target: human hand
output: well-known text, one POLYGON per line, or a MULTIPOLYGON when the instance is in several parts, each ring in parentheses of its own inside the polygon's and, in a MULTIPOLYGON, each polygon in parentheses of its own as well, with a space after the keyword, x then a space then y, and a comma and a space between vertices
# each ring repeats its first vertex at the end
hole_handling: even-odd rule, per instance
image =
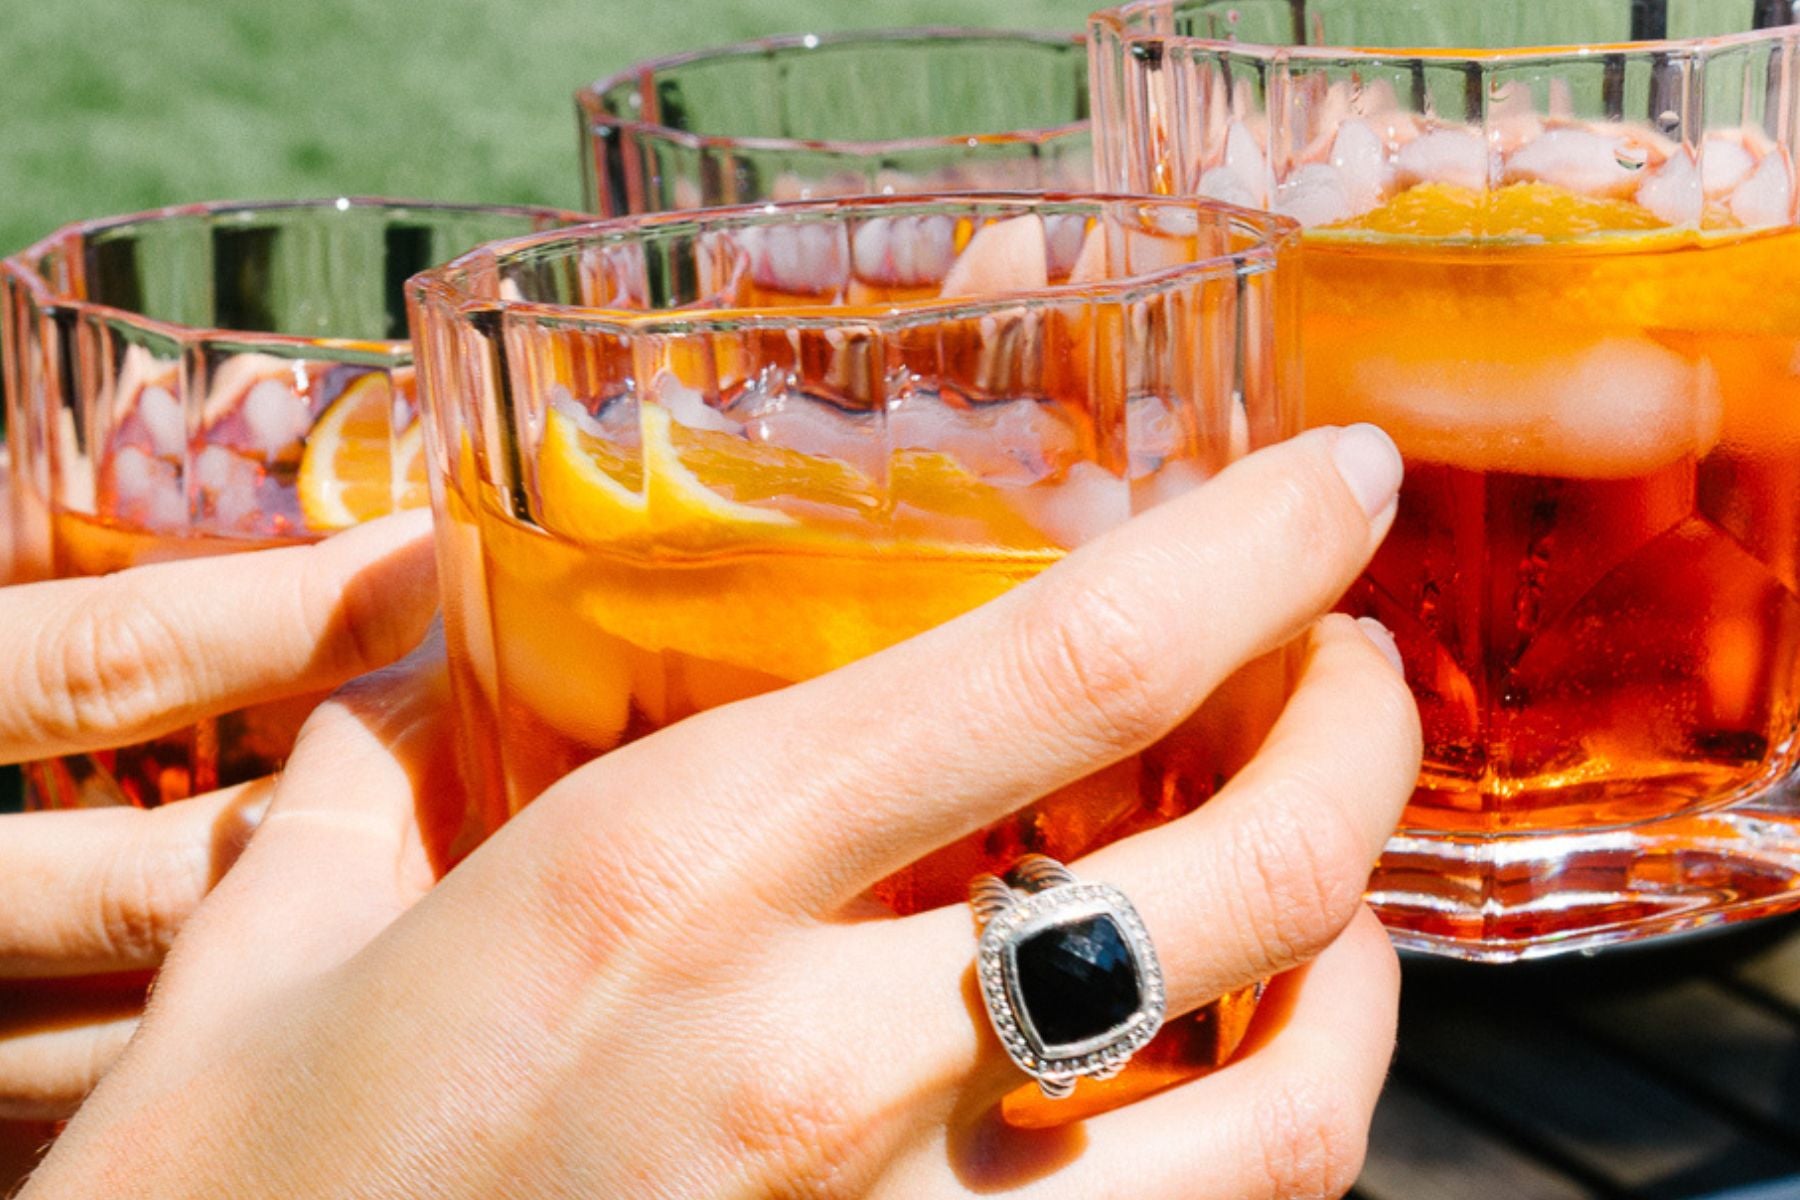
MULTIPOLYGON (((117 746, 168 732, 206 716, 284 697, 322 691, 392 661, 420 640, 437 602, 427 514, 412 513, 367 525, 315 545, 147 566, 109 576, 0 587, 0 763, 117 746)), ((0 1120, 58 1118, 71 1112, 135 1028, 145 984, 186 917, 234 859, 269 799, 269 781, 258 781, 152 810, 122 807, 0 816, 0 1120)))
POLYGON ((1199 490, 1136 519, 996 601, 926 634, 813 681, 700 714, 607 755, 556 784, 434 887, 416 815, 443 779, 442 677, 416 662, 352 685, 309 722, 257 837, 175 946, 140 1036, 74 1121, 23 1195, 402 1197, 970 1196, 1231 1198, 1337 1195, 1353 1181, 1393 1038, 1398 973, 1391 948, 1359 898, 1372 864, 1412 789, 1420 759, 1417 717, 1383 633, 1343 617, 1317 618, 1362 567, 1391 520, 1400 463, 1389 442, 1366 430, 1318 431, 1251 457, 1199 490), (1199 1080, 1062 1130, 1014 1131, 995 1118, 997 1099, 1020 1082, 971 994, 974 935, 966 906, 874 918, 857 899, 890 872, 1152 742, 1172 728, 1240 665, 1304 633, 1306 662, 1295 693, 1255 759, 1198 812, 1095 853, 1075 869, 1129 893, 1159 949, 1172 1014, 1281 972, 1241 1059, 1199 1080))

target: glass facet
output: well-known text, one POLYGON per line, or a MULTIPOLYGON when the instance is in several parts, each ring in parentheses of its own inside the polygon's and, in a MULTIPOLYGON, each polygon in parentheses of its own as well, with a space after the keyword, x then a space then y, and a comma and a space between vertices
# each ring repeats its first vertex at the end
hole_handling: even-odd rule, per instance
POLYGON ((1503 960, 1654 936, 1800 905, 1800 811, 1788 791, 1800 714, 1800 294, 1792 287, 1799 34, 1790 5, 1704 0, 1462 3, 1458 0, 1145 3, 1098 15, 1090 25, 1102 180, 1109 186, 1226 198, 1288 214, 1305 225, 1303 327, 1305 423, 1377 422, 1401 445, 1409 469, 1394 530, 1345 605, 1395 630, 1425 723, 1427 764, 1405 824, 1374 879, 1372 899, 1404 945, 1462 957, 1503 960))
MULTIPOLYGON (((700 711, 819 675, 947 620, 1038 574, 1076 546, 1294 430, 1291 366, 1283 357, 1295 310, 1285 262, 1296 230, 1281 219, 1184 201, 992 195, 776 205, 626 219, 484 249, 416 280, 411 295, 426 411, 448 646, 473 779, 496 825, 577 765, 700 711)), ((876 898, 902 912, 964 901, 970 878, 1034 851, 1064 859, 1192 809, 1251 753, 1285 695, 1284 663, 1269 661, 1236 682, 1229 703, 1204 709, 1158 746, 1056 794, 879 885, 876 898)), ((1237 997, 1171 1029, 1160 1071, 1147 1066, 1121 1088, 1174 1082, 1194 1055, 1212 1062, 1236 1044, 1250 1000, 1237 997)))
POLYGON ((920 29, 781 37, 638 64, 576 93, 587 206, 607 216, 765 201, 954 190, 1085 189, 1092 179, 1085 49, 1077 36, 981 30, 920 29))
MULTIPOLYGON (((402 290, 408 276, 487 240, 568 224, 571 216, 550 211, 342 199, 320 202, 192 206, 71 226, 0 265, 18 574, 25 579, 105 574, 145 563, 304 542, 371 517, 428 502, 402 290)), ((238 711, 138 746, 35 764, 27 771, 38 805, 157 804, 267 773, 280 764, 315 696, 238 711)))

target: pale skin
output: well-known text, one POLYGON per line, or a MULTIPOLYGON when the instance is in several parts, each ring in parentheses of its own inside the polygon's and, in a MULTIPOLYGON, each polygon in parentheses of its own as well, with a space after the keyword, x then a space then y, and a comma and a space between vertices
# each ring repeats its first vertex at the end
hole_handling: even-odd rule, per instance
MULTIPOLYGON (((0 588, 0 763, 129 744, 241 706, 331 688, 400 657, 420 641, 436 606, 435 569, 426 515, 409 514, 360 528, 317 545, 143 567, 102 578, 65 580, 0 588)), ((143 974, 157 968, 183 922, 235 858, 268 804, 272 788, 266 779, 149 811, 124 807, 0 816, 0 1121, 66 1118, 133 1033, 142 1006, 143 974)))
POLYGON ((1417 777, 1418 720, 1384 630, 1322 613, 1362 567, 1391 522, 1401 464, 1385 437, 1363 428, 1316 431, 1236 465, 1207 486, 1135 520, 999 600, 929 633, 816 680, 705 713, 602 757, 558 783, 438 882, 418 822, 447 770, 442 662, 426 654, 350 686, 313 716, 250 847, 181 933, 139 1033, 24 1190, 27 1200, 73 1195, 418 1198, 951 1197, 1251 1199, 1338 1196, 1353 1183, 1394 1038, 1397 962, 1360 893, 1417 777), (1298 687, 1254 761, 1197 812, 1071 865, 1130 894, 1160 949, 1174 1013, 1278 974, 1246 1053, 1221 1071, 1061 1131, 1020 1133, 995 1118, 997 1099, 1023 1081, 968 998, 974 937, 967 907, 875 916, 861 897, 877 879, 1046 793, 1154 742, 1241 665, 1299 636, 1305 649, 1298 687))

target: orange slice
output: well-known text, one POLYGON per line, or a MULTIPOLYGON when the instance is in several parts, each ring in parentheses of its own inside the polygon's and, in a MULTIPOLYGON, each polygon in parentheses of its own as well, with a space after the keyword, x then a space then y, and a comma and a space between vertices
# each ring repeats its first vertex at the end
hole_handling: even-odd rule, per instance
POLYGON ((322 415, 307 437, 297 479, 299 504, 309 527, 319 530, 341 529, 404 508, 423 507, 428 501, 422 429, 417 420, 393 437, 393 387, 387 374, 374 370, 354 380, 322 415))
POLYGON ((1630 201, 1585 196, 1550 183, 1530 182, 1509 185, 1487 193, 1447 183, 1425 183, 1400 194, 1375 210, 1308 236, 1330 237, 1333 231, 1351 231, 1401 237, 1506 239, 1564 241, 1600 234, 1638 234, 1669 229, 1664 221, 1648 210, 1630 201))
POLYGON ((589 433, 563 412, 551 410, 541 451, 538 484, 545 526, 555 533, 628 552, 685 553, 753 547, 805 548, 814 552, 865 554, 875 545, 925 546, 940 554, 978 549, 1041 550, 1050 542, 997 489, 979 480, 949 454, 921 449, 896 450, 888 464, 886 508, 876 481, 848 462, 678 424, 662 406, 646 403, 640 410, 641 450, 636 455, 589 433))
POLYGON ((902 451, 889 464, 890 509, 883 509, 874 481, 849 463, 679 425, 661 406, 645 404, 640 411, 641 453, 629 456, 552 410, 539 459, 538 487, 543 523, 554 536, 583 545, 582 562, 558 588, 561 604, 575 604, 585 625, 654 654, 670 653, 771 680, 798 681, 842 665, 972 608, 1039 570, 1062 554, 999 495, 948 456, 934 452, 902 451))

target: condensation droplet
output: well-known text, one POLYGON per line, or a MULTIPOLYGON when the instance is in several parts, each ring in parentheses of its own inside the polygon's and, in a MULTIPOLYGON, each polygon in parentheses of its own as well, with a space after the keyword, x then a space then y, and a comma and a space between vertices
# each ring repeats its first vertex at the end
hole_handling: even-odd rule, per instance
POLYGON ((1680 125, 1680 116, 1675 110, 1665 110, 1656 117, 1657 128, 1665 133, 1673 133, 1680 125))
POLYGON ((1490 100, 1497 102, 1506 100, 1512 92, 1512 84, 1506 80, 1496 79, 1490 81, 1488 88, 1490 100))
POLYGON ((1646 166, 1649 156, 1647 148, 1637 142, 1628 140, 1619 143, 1616 147, 1614 153, 1615 160, 1621 168, 1632 171, 1640 170, 1646 166))

